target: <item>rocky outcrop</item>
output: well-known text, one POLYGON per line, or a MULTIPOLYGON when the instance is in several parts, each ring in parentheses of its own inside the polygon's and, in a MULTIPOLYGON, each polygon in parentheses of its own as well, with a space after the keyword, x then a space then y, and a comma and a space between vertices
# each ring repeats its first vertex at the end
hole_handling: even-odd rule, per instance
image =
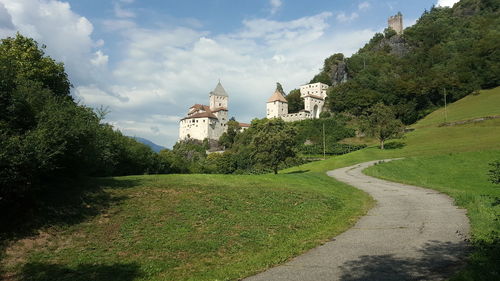
POLYGON ((376 51, 384 50, 388 48, 390 54, 400 57, 405 56, 410 50, 410 48, 403 37, 399 35, 394 35, 389 38, 385 38, 380 41, 374 48, 373 50, 376 51))
POLYGON ((332 86, 334 86, 343 83, 347 81, 349 76, 348 74, 348 70, 347 65, 344 61, 340 61, 342 62, 339 62, 333 66, 332 65, 331 71, 329 74, 330 77, 332 82, 332 86))

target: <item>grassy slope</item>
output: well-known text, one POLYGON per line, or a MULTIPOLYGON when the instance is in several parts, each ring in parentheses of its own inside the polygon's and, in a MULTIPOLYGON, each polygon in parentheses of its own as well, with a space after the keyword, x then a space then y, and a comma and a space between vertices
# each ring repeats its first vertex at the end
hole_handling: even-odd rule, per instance
MULTIPOLYGON (((393 149, 382 151, 374 147, 283 171, 281 175, 241 176, 203 175, 178 175, 125 177, 102 180, 98 183, 115 202, 106 210, 82 223, 45 230, 53 234, 38 245, 27 247, 19 242, 12 247, 18 253, 7 258, 9 268, 34 277, 30 280, 52 280, 53 276, 66 276, 68 280, 85 280, 85 276, 92 272, 95 280, 200 280, 233 279, 249 275, 281 262, 314 246, 344 230, 370 206, 371 201, 365 194, 327 177, 324 171, 361 162, 378 159, 500 149, 500 119, 473 124, 449 127, 435 127, 440 122, 423 120, 416 126, 417 130, 408 134, 405 139, 394 142, 393 149)), ((449 116, 464 110, 466 101, 459 101, 448 108, 449 116)), ((492 91, 496 102, 500 96, 500 87, 492 91)), ((477 107, 482 109, 481 99, 477 99, 477 107)), ((487 114, 500 114, 499 108, 487 114)), ((490 97, 481 93, 478 97, 490 97)), ((492 104, 490 98, 484 104, 492 104)), ((483 112, 478 112, 478 117, 483 116, 483 112)))
POLYGON ((488 181, 487 172, 489 168, 488 163, 500 158, 500 149, 491 151, 468 152, 419 157, 414 157, 382 164, 371 167, 366 170, 367 174, 400 182, 433 188, 449 195, 454 198, 457 205, 468 209, 468 215, 471 220, 473 233, 477 238, 488 239, 493 231, 500 232, 500 221, 496 218, 500 211, 500 205, 495 205, 496 199, 500 199, 500 188, 488 181))
MULTIPOLYGON (((497 119, 475 125, 476 131, 470 131, 468 138, 459 138, 463 141, 467 139, 466 144, 470 144, 474 148, 473 152, 459 152, 463 149, 452 150, 453 153, 428 156, 418 156, 371 167, 364 172, 370 175, 394 181, 432 188, 445 193, 454 198, 457 205, 468 210, 468 216, 471 223, 472 241, 476 246, 476 250, 472 256, 468 268, 454 278, 458 280, 491 280, 499 278, 500 272, 500 235, 500 187, 489 182, 487 175, 489 168, 488 163, 500 159, 500 121, 497 119), (484 130, 491 130, 490 134, 486 135, 484 130), (474 143, 470 137, 478 139, 474 143)), ((449 108, 451 121, 455 121, 500 114, 500 88, 483 92, 479 95, 466 97, 449 108)), ((414 126, 418 129, 439 124, 442 110, 438 110, 414 126)), ((429 129, 439 131, 441 129, 429 129)), ((464 127, 459 125, 458 129, 464 127)))
POLYGON ((14 244, 6 261, 8 271, 13 271, 30 280, 68 280, 88 280, 90 274, 96 280, 220 280, 235 279, 252 274, 289 258, 315 246, 348 228, 373 203, 367 195, 353 188, 335 182, 323 173, 294 173, 290 174, 249 176, 223 175, 173 175, 120 177, 112 179, 98 179, 93 184, 104 190, 112 204, 97 215, 79 224, 45 229, 42 241, 27 247, 23 241, 14 244))
MULTIPOLYGON (((500 159, 500 119, 487 120, 479 123, 459 125, 450 127, 437 127, 443 121, 439 117, 441 109, 415 124, 416 131, 407 134, 405 139, 396 141, 396 143, 404 143, 404 147, 382 151, 372 147, 336 158, 334 163, 323 162, 319 165, 314 165, 314 170, 318 170, 349 165, 370 160, 400 157, 411 157, 406 159, 375 166, 366 170, 367 174, 396 181, 432 188, 448 194, 455 199, 457 205, 467 209, 472 229, 472 242, 476 246, 467 268, 454 277, 454 280, 492 280, 499 279, 500 271, 500 217, 500 187, 495 186, 487 181, 488 163, 496 159, 500 159)), ((494 115, 500 115, 500 87, 486 91, 482 91, 480 95, 469 96, 449 106, 448 111, 449 122, 494 115)))
MULTIPOLYGON (((482 117, 500 115, 499 109, 500 103, 500 88, 495 88, 493 89, 481 91, 479 95, 470 95, 453 104, 451 108, 447 108, 447 122, 459 121, 482 117)), ((445 117, 445 112, 443 107, 429 114, 429 115, 414 126, 415 128, 419 128, 436 125, 440 123, 444 123, 445 117)))

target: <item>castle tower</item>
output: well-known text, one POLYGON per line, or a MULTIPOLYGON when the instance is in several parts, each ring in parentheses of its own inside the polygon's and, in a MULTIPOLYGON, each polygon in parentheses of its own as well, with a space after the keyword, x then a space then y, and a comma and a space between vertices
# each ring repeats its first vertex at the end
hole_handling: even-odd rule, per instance
POLYGON ((214 90, 209 93, 210 107, 210 108, 213 112, 214 110, 222 108, 227 110, 228 106, 228 95, 227 93, 219 81, 214 90))
POLYGON ((389 17, 388 22, 388 27, 394 30, 399 35, 401 35, 403 32, 403 15, 399 11, 396 15, 389 17))
POLYGON ((267 111, 266 117, 269 118, 275 118, 284 116, 288 114, 288 102, 278 89, 276 89, 272 96, 268 99, 266 107, 267 111))

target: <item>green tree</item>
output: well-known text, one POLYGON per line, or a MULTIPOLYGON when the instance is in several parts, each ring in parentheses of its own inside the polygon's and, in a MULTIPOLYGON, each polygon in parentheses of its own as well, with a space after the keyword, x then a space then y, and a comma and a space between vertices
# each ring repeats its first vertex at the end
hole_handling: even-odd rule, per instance
POLYGON ((489 177, 489 180, 494 184, 500 184, 500 160, 496 160, 495 162, 489 163, 489 165, 491 168, 488 173, 489 177))
POLYGON ((252 155, 255 162, 257 164, 270 169, 277 175, 280 164, 284 163, 288 158, 292 158, 296 156, 295 147, 295 142, 296 130, 281 119, 274 118, 265 121, 256 126, 251 145, 253 149, 252 155))
POLYGON ((288 102, 288 112, 290 113, 294 113, 298 112, 303 109, 304 109, 304 100, 301 96, 300 91, 299 89, 293 89, 287 96, 286 94, 286 99, 288 102))
POLYGON ((282 83, 277 82, 276 89, 284 96, 286 95, 284 90, 281 84, 282 83))
POLYGON ((2 63, 0 68, 7 68, 17 80, 26 80, 41 83, 42 87, 50 90, 55 96, 61 96, 70 97, 70 92, 71 84, 65 71, 63 63, 58 63, 44 54, 45 45, 39 46, 35 40, 23 36, 18 33, 15 38, 10 37, 1 40, 0 47, 0 51, 2 63))
POLYGON ((70 84, 63 65, 44 55, 43 46, 39 47, 36 41, 18 34, 15 38, 8 38, 0 40, 0 116, 0 208, 13 203, 19 206, 33 206, 37 193, 44 191, 48 186, 56 186, 58 182, 83 176, 94 175, 101 176, 150 173, 157 171, 158 161, 157 156, 147 147, 123 135, 106 124, 101 124, 102 118, 90 108, 75 103, 70 96, 70 84))
POLYGON ((380 149, 384 149, 384 144, 386 140, 402 137, 404 132, 404 126, 401 121, 395 118, 395 115, 391 108, 381 103, 378 103, 367 110, 371 113, 365 118, 362 130, 369 135, 377 138, 380 142, 380 149))
POLYGON ((229 120, 227 124, 228 130, 227 128, 227 132, 224 132, 219 139, 219 145, 223 146, 226 148, 231 148, 234 143, 236 139, 236 135, 238 134, 240 129, 239 122, 238 122, 234 120, 229 120))

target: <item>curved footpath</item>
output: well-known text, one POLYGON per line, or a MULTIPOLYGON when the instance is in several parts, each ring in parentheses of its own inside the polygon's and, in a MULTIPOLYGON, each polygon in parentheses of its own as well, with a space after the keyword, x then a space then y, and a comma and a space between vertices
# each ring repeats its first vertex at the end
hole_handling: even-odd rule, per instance
POLYGON ((335 280, 386 280, 442 280, 448 278, 463 265, 467 249, 466 239, 469 232, 469 225, 465 210, 457 208, 450 197, 433 190, 381 180, 363 174, 362 170, 379 161, 372 161, 327 172, 327 175, 367 192, 379 203, 357 222, 355 226, 328 242, 286 263, 246 279, 250 281, 263 280, 267 281, 282 280, 312 281, 335 280))

